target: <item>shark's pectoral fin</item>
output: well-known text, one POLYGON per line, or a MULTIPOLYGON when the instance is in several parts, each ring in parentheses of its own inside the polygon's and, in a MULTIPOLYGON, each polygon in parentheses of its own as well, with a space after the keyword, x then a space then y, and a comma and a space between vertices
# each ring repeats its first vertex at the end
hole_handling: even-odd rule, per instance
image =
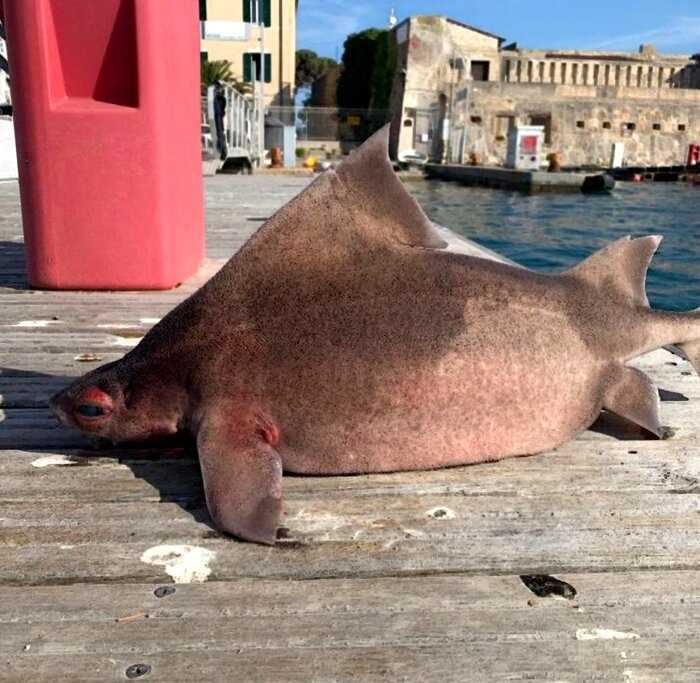
POLYGON ((692 365, 697 373, 700 374, 700 340, 688 342, 676 345, 686 358, 692 365))
POLYGON ((200 425, 197 437, 197 444, 208 509, 217 528, 246 540, 274 545, 282 507, 282 463, 279 455, 271 444, 267 425, 260 427, 254 418, 232 420, 231 412, 219 409, 207 414, 200 425))
POLYGON ((603 407, 626 419, 631 421, 657 436, 661 437, 663 432, 659 418, 659 399, 657 390, 649 378, 643 373, 637 369, 625 367, 620 370, 619 377, 607 388, 603 402, 603 407))

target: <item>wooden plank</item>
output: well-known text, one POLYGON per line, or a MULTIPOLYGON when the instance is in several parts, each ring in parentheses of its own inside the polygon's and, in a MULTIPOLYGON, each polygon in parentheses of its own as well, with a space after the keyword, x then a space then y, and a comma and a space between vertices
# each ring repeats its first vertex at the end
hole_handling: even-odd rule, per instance
POLYGON ((291 581, 245 581, 177 586, 174 593, 162 598, 154 597, 155 584, 123 586, 117 592, 110 586, 40 587, 31 590, 0 588, 0 599, 7 607, 0 616, 0 655, 5 663, 3 673, 40 681, 65 677, 86 680, 122 680, 127 667, 140 662, 152 667, 148 680, 229 680, 234 671, 237 680, 464 680, 465 670, 470 671, 469 680, 493 680, 505 676, 531 680, 562 680, 574 675, 579 680, 691 680, 700 670, 697 612, 700 574, 694 572, 565 575, 560 577, 578 590, 574 600, 534 596, 516 576, 450 576, 355 580, 291 581))
MULTIPOLYGON (((427 471, 340 477, 285 476, 285 493, 287 497, 300 495, 331 497, 336 495, 377 496, 431 495, 548 497, 553 494, 624 493, 690 494, 695 492, 700 478, 700 465, 694 444, 671 444, 667 442, 652 441, 632 444, 617 442, 595 448, 572 442, 553 452, 492 463, 427 471)), ((64 458, 77 461, 78 466, 52 466, 37 468, 32 463, 53 454, 49 451, 4 451, 0 457, 0 503, 33 501, 39 494, 44 501, 63 500, 79 503, 115 502, 128 494, 130 500, 152 500, 157 492, 161 499, 170 500, 174 495, 181 496, 188 486, 192 500, 201 498, 201 483, 194 449, 184 450, 160 450, 120 449, 108 451, 66 450, 64 458)))
POLYGON ((659 450, 657 461, 644 470, 644 453, 630 454, 626 462, 602 451, 594 462, 582 464, 599 470, 597 482, 587 487, 585 479, 569 469, 574 458, 562 453, 459 470, 350 478, 286 477, 285 525, 289 536, 272 549, 233 542, 210 528, 195 465, 183 461, 170 473, 167 467, 128 465, 134 476, 149 483, 132 484, 120 465, 36 468, 33 476, 12 475, 0 485, 11 497, 22 491, 27 497, 2 501, 0 574, 3 583, 30 584, 88 581, 156 581, 165 577, 162 567, 145 564, 139 558, 151 546, 164 543, 195 544, 216 553, 211 572, 218 581, 247 577, 364 577, 423 573, 478 572, 622 571, 627 568, 682 568, 700 566, 697 464, 690 451, 675 460, 659 450), (108 478, 118 474, 108 487, 91 473, 102 473, 108 478), (538 470, 544 479, 538 486, 538 470))

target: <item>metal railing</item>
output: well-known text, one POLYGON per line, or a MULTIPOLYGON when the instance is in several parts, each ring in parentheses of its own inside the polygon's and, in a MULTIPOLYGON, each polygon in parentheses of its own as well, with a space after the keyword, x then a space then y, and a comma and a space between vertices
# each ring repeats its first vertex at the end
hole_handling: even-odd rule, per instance
MULTIPOLYGON (((230 86, 223 86, 221 93, 225 100, 225 110, 222 122, 226 156, 246 156, 253 163, 258 162, 259 152, 259 128, 255 103, 230 86)), ((220 156, 222 148, 217 133, 217 127, 215 117, 215 86, 210 86, 207 91, 207 96, 202 98, 202 144, 204 153, 213 156, 220 156)))
POLYGON ((269 116, 279 120, 286 125, 295 125, 298 143, 303 143, 309 141, 332 142, 346 143, 350 145, 355 145, 361 143, 390 120, 390 112, 385 110, 376 110, 326 107, 293 107, 271 106, 267 109, 269 116))

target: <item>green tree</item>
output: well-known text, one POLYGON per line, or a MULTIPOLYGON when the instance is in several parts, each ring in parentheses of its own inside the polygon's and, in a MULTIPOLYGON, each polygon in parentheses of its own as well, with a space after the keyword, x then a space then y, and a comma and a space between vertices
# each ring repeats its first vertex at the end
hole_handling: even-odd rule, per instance
POLYGON ((310 85, 327 71, 330 67, 334 66, 338 63, 333 59, 325 57, 321 57, 311 50, 305 49, 301 49, 296 52, 296 70, 295 77, 297 87, 302 87, 310 85))
POLYGON ((211 61, 205 60, 200 63, 200 78, 202 95, 206 94, 207 88, 212 85, 217 81, 221 81, 231 86, 243 94, 247 94, 251 92, 251 88, 250 84, 242 82, 233 75, 231 62, 227 60, 217 60, 211 61))
MULTIPOLYGON (((342 59, 343 68, 338 84, 338 106, 346 108, 369 108, 372 103, 376 57, 386 58, 387 49, 380 51, 380 45, 388 31, 381 29, 371 28, 354 34, 350 34, 344 43, 344 51, 342 59)), ((383 75, 379 80, 384 81, 383 75)))
POLYGON ((397 62, 396 45, 392 32, 384 31, 376 38, 376 49, 371 80, 371 87, 370 106, 373 109, 386 110, 390 109, 391 93, 397 62))

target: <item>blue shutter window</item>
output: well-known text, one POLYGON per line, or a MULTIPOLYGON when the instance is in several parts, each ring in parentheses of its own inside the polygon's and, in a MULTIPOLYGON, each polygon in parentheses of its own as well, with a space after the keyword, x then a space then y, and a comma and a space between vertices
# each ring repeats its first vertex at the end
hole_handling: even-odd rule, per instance
MULTIPOLYGON (((255 0, 242 0, 243 6, 243 21, 246 23, 252 23, 256 24, 260 23, 260 19, 256 13, 256 4, 255 0)), ((271 27, 271 0, 258 0, 260 11, 262 15, 262 21, 265 27, 271 27)))
POLYGON ((264 79, 266 83, 270 83, 272 79, 272 67, 271 54, 266 52, 264 62, 264 79))
MULTIPOLYGON (((244 82, 260 81, 260 53, 244 53, 243 58, 243 78, 244 82)), ((272 62, 270 53, 266 53, 264 63, 264 81, 269 84, 272 80, 272 62)))
POLYGON ((243 58, 243 81, 249 83, 253 81, 252 66, 252 53, 244 53, 243 58))

